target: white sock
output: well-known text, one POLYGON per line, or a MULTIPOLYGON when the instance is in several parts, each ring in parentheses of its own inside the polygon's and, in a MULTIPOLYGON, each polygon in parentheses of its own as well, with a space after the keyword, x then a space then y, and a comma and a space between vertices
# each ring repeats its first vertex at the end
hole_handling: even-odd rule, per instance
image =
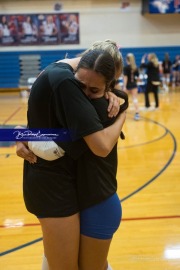
POLYGON ((42 270, 49 270, 48 262, 46 257, 44 256, 46 255, 43 255, 42 266, 42 270))
POLYGON ((113 270, 111 266, 108 264, 108 266, 107 270, 113 270))
MULTIPOLYGON (((48 262, 46 257, 44 256, 46 255, 43 255, 42 268, 42 270, 49 270, 48 262)), ((108 264, 108 266, 107 270, 113 270, 111 266, 108 264)))

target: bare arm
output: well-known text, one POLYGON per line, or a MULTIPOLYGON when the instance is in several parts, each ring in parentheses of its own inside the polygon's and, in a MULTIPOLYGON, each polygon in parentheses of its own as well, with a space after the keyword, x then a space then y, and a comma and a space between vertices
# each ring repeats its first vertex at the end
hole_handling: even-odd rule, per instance
POLYGON ((142 56, 141 63, 145 63, 145 62, 147 55, 148 54, 145 54, 142 56))
MULTIPOLYGON (((115 135, 115 131, 112 127, 110 131, 109 128, 111 127, 105 128, 105 129, 89 135, 84 138, 88 146, 91 150, 93 152, 97 155, 102 156, 107 156, 115 144, 116 143, 121 131, 122 127, 120 128, 119 129, 117 125, 117 135, 114 140, 113 136, 114 142, 109 134, 114 133, 115 135), (106 138, 107 142, 107 143, 102 143, 103 138, 106 138), (111 138, 110 144, 108 143, 111 138)), ((16 152, 17 156, 23 158, 33 164, 37 162, 37 158, 35 154, 29 149, 27 143, 18 141, 20 142, 16 142, 16 152)), ((120 100, 114 93, 110 92, 106 93, 106 97, 109 101, 108 112, 107 112, 109 117, 113 117, 117 115, 119 111, 120 107, 120 100)), ((22 128, 21 126, 17 126, 17 128, 22 128)), ((116 123, 118 120, 117 118, 116 123)))
POLYGON ((123 84, 123 90, 126 91, 127 89, 127 85, 128 77, 125 75, 124 74, 123 81, 124 81, 123 84))
POLYGON ((124 112, 118 116, 117 119, 114 124, 102 130, 89 135, 84 137, 84 139, 88 146, 94 154, 98 156, 105 157, 110 153, 114 146, 117 142, 124 123, 126 118, 126 112, 124 112))
MULTIPOLYGON (((105 157, 109 154, 116 143, 118 139, 124 123, 126 117, 126 113, 124 112, 117 117, 117 119, 114 124, 100 131, 96 132, 84 137, 84 139, 90 149, 94 154, 98 156, 105 157)), ((35 154, 29 149, 26 142, 22 142, 18 141, 19 142, 16 142, 16 155, 28 161, 33 164, 37 162, 37 158, 35 154)))

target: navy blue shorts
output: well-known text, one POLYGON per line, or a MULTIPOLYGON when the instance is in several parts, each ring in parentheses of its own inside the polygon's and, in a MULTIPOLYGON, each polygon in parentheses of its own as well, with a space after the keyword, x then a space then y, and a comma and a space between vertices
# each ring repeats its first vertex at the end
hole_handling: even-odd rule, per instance
POLYGON ((117 194, 115 193, 114 195, 102 202, 98 204, 84 210, 80 212, 80 231, 82 235, 88 236, 93 238, 102 239, 111 239, 118 228, 120 224, 122 216, 122 212, 121 203, 119 198, 117 194))
POLYGON ((127 86, 126 89, 130 91, 135 88, 137 88, 137 85, 129 85, 131 86, 127 86))

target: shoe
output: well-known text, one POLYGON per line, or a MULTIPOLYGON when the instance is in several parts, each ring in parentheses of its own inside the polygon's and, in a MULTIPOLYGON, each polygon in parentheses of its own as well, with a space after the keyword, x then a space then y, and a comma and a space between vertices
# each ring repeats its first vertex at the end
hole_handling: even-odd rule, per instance
POLYGON ((140 121, 140 117, 139 113, 135 113, 134 118, 134 120, 138 121, 139 119, 140 121))
POLYGON ((147 111, 153 111, 154 109, 154 107, 149 107, 148 106, 147 111))

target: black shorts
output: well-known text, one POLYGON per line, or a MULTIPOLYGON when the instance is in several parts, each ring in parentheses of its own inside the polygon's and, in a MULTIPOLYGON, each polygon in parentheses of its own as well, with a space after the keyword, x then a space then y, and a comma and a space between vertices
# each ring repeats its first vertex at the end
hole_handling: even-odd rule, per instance
POLYGON ((76 163, 66 155, 61 158, 54 161, 46 161, 39 158, 36 164, 31 164, 25 160, 24 163, 23 186, 23 192, 25 204, 28 211, 39 217, 64 217, 72 215, 79 212, 78 202, 77 198, 76 179, 75 180, 76 172, 76 163))
POLYGON ((170 74, 171 72, 171 70, 169 69, 164 69, 163 73, 166 74, 170 74))
POLYGON ((131 89, 137 88, 137 84, 130 84, 126 86, 127 91, 128 90, 133 90, 131 89))

